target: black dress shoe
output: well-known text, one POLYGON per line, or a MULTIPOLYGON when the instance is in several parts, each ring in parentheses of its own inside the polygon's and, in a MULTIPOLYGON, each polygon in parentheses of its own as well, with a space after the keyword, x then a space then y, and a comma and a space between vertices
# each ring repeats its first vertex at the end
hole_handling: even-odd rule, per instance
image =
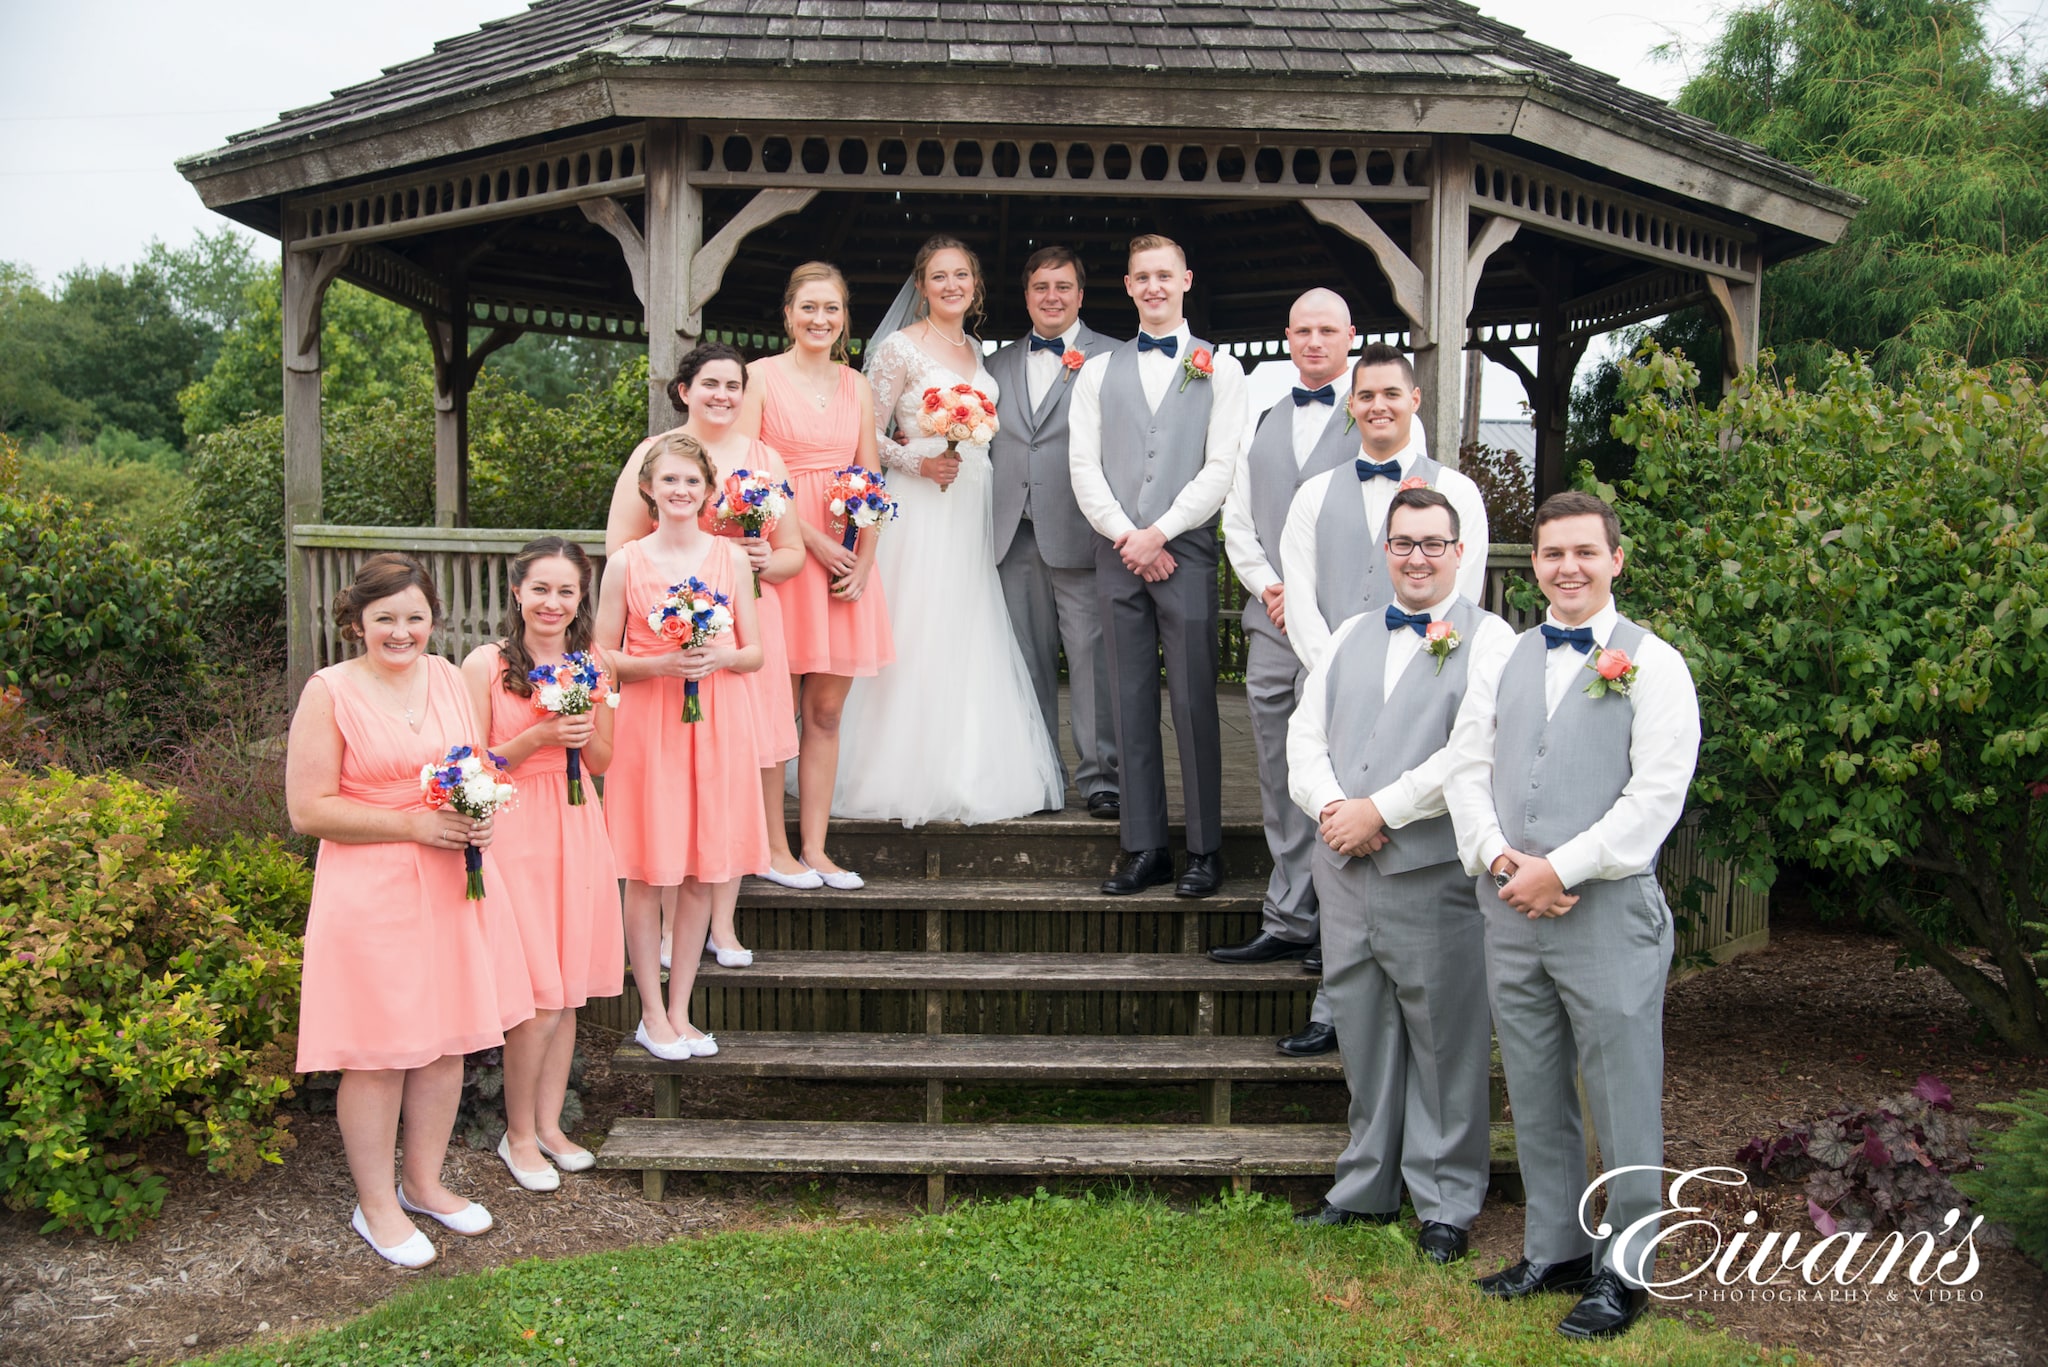
POLYGON ((1173 865, 1170 850, 1163 848, 1136 852, 1120 850, 1111 872, 1100 886, 1100 891, 1107 895, 1129 895, 1173 881, 1173 865))
POLYGON ((1185 868, 1175 887, 1175 895, 1179 897, 1204 898, 1212 896, 1220 889, 1225 874, 1220 850, 1207 854, 1189 854, 1185 868))
POLYGON ((1593 1280, 1591 1255, 1582 1256, 1556 1263, 1538 1264, 1524 1259, 1508 1269, 1477 1279, 1476 1284, 1483 1294, 1503 1299, 1516 1299, 1541 1292, 1583 1292, 1593 1280))
POLYGON ((1345 1210, 1324 1201, 1318 1210, 1296 1213, 1295 1222, 1310 1225, 1335 1226, 1357 1224, 1391 1225, 1399 1219, 1400 1211, 1384 1213, 1360 1212, 1345 1210))
POLYGON ((1120 820, 1120 797, 1118 793, 1105 790, 1089 794, 1087 801, 1087 810, 1090 817, 1102 820, 1120 820))
POLYGON ((1312 1022, 1298 1034, 1279 1039, 1277 1046, 1280 1053, 1296 1057, 1304 1057, 1322 1054, 1337 1049, 1337 1038, 1334 1025, 1312 1022))
POLYGON ((1303 959, 1303 969, 1306 974, 1320 976, 1323 972, 1323 961, 1321 948, 1319 942, 1303 959))
POLYGON ((1442 1222, 1424 1221, 1421 1225, 1418 1243, 1421 1251, 1431 1262, 1441 1265, 1450 1263, 1466 1256, 1468 1251, 1468 1238, 1466 1230, 1442 1222))
POLYGON ((1212 948, 1208 955, 1217 962, 1236 964, 1258 963, 1305 956, 1318 946, 1313 942, 1298 942, 1285 940, 1262 931, 1251 940, 1240 945, 1212 948))
POLYGON ((1649 1297, 1646 1289, 1627 1285, 1613 1269, 1601 1269, 1574 1308, 1558 1325, 1558 1333, 1570 1338, 1585 1340, 1617 1337, 1627 1332, 1646 1311, 1649 1297))

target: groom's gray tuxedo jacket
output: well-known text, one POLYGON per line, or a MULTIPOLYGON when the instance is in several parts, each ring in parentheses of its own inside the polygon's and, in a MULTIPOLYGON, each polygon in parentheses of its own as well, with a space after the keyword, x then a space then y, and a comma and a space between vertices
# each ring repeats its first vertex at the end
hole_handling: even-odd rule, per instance
MULTIPOLYGON (((1027 339, 1019 339, 999 348, 986 365, 997 384, 999 429, 992 442, 994 551, 998 563, 1005 557, 1028 506, 1039 552, 1046 564, 1059 569, 1093 569, 1096 543, 1100 538, 1081 513, 1073 493, 1068 456, 1068 414, 1077 370, 1057 376, 1036 408, 1030 403, 1027 379, 1027 339)), ((1090 357, 1118 346, 1118 340, 1095 332, 1082 322, 1073 340, 1074 347, 1090 357)))

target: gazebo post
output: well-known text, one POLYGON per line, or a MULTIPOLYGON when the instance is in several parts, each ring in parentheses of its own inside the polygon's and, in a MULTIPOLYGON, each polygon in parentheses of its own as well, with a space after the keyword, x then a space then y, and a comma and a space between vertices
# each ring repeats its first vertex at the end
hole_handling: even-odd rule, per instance
POLYGON ((466 290, 460 278, 451 285, 449 315, 420 314, 428 333, 433 361, 435 424, 435 525, 445 527, 469 526, 469 456, 467 423, 469 396, 484 361, 496 350, 517 339, 524 330, 514 326, 497 326, 472 352, 467 345, 469 309, 466 290))
POLYGON ((349 244, 314 252, 295 249, 295 216, 287 209, 280 215, 284 226, 281 293, 284 523, 287 566, 287 661, 291 688, 295 695, 316 668, 314 628, 317 605, 313 601, 310 574, 298 554, 292 528, 322 520, 321 326, 324 294, 351 255, 349 244))
POLYGON ((645 165, 644 298, 649 370, 649 435, 673 427, 677 415, 665 392, 683 357, 697 345, 702 332, 701 303, 692 297, 692 267, 703 241, 703 193, 687 179, 685 126, 679 119, 648 120, 644 149, 645 165))
POLYGON ((1460 134, 1437 136, 1430 166, 1430 193, 1426 213, 1417 213, 1409 251, 1424 279, 1427 342, 1417 337, 1413 357, 1423 398, 1421 416, 1431 456, 1455 469, 1463 392, 1461 367, 1469 306, 1466 272, 1469 237, 1471 167, 1468 140, 1460 134))

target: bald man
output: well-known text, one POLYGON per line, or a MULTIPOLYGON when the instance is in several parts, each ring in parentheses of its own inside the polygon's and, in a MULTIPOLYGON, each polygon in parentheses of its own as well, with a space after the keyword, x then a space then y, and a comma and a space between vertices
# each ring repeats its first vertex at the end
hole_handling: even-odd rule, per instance
MULTIPOLYGON (((1287 639, 1280 541, 1293 495, 1304 481, 1351 461, 1359 445, 1344 402, 1349 357, 1356 335, 1347 303, 1333 291, 1318 288, 1301 295, 1290 311, 1286 340, 1299 380, 1291 393, 1255 419, 1223 513, 1226 555, 1248 595, 1243 618, 1247 641, 1247 695, 1257 749, 1264 829, 1275 866, 1263 901, 1260 932, 1246 944, 1211 950, 1218 961, 1244 963, 1310 955, 1319 943, 1318 910, 1309 868, 1317 840, 1317 824, 1291 801, 1286 751, 1288 728, 1305 668, 1287 639)), ((1321 1053, 1336 1045, 1327 1008, 1319 992, 1309 1029, 1279 1043, 1284 1053, 1321 1053)))

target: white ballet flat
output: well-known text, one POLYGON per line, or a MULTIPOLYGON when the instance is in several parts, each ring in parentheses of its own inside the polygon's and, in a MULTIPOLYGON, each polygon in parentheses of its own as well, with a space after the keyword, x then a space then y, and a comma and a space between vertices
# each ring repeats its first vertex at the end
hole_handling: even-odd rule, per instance
POLYGON ((742 968, 751 966, 755 960, 752 951, 743 947, 729 950, 719 946, 708 936, 705 949, 714 954, 720 966, 730 968, 742 968))
POLYGON ((662 970, 667 971, 671 970, 672 966, 671 959, 672 957, 669 951, 663 951, 659 956, 659 963, 662 970))
POLYGON ((517 1183, 526 1190, 532 1192, 549 1192, 558 1190, 561 1184, 560 1174, 550 1165, 536 1171, 522 1170, 515 1165, 509 1145, 509 1134, 502 1137, 497 1148, 497 1153, 517 1183))
POLYGON ((822 881, 824 886, 837 890, 857 890, 865 887, 864 880, 859 874, 844 869, 828 872, 819 870, 805 866, 822 881))
POLYGON ((595 1165, 595 1155, 587 1150, 579 1150, 573 1153, 558 1153, 543 1142, 535 1140, 540 1150, 561 1172, 580 1172, 592 1169, 595 1165))
POLYGON ((687 1044, 692 1055, 698 1057, 707 1057, 716 1055, 719 1051, 714 1035, 707 1033, 695 1038, 683 1037, 683 1042, 687 1044))
POLYGON ((798 874, 786 874, 776 871, 771 865, 758 875, 764 879, 783 887, 795 890, 811 890, 823 886, 827 880, 815 870, 807 866, 798 874))
POLYGON ((643 1022, 636 1026, 634 1039, 652 1056, 668 1061, 681 1061, 694 1056, 688 1039, 681 1038, 669 1044, 659 1044, 652 1040, 643 1022))
POLYGON ((406 1240, 393 1247, 380 1246, 372 1235, 359 1205, 353 1212, 351 1223, 353 1229, 380 1257, 397 1266, 409 1269, 417 1269, 432 1264, 438 1252, 425 1234, 415 1228, 406 1240))
POLYGON ((405 1194, 401 1183, 397 1188, 397 1198, 402 1209, 411 1214, 425 1215, 457 1234, 467 1237, 477 1237, 489 1231, 494 1225, 494 1219, 485 1207, 473 1201, 466 1203, 462 1209, 452 1214, 444 1214, 412 1203, 405 1194))

